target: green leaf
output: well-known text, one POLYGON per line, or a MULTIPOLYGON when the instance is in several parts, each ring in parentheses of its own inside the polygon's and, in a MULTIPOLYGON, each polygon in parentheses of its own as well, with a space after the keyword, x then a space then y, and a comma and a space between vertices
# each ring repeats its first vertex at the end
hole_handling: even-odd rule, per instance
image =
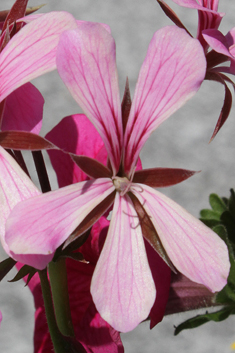
POLYGON ((175 328, 175 330, 174 335, 178 335, 182 330, 186 329, 190 329, 201 326, 202 325, 207 322, 212 321, 217 322, 225 320, 229 315, 234 314, 235 314, 235 305, 230 305, 232 306, 227 306, 223 308, 219 311, 212 313, 207 313, 203 315, 198 315, 184 322, 175 328))
POLYGON ((231 213, 234 220, 235 220, 235 193, 233 189, 230 189, 231 195, 229 201, 229 210, 231 213))
POLYGON ((220 221, 220 215, 221 215, 220 213, 213 210, 207 209, 203 209, 202 211, 201 209, 200 216, 204 219, 215 220, 220 221))
POLYGON ((210 219, 200 218, 201 221, 210 228, 212 229, 213 228, 221 223, 221 221, 220 220, 210 219))
POLYGON ((209 197, 209 201, 212 208, 215 212, 221 214, 228 209, 227 208, 227 207, 223 200, 216 194, 211 194, 209 197))
POLYGON ((6 259, 1 262, 0 263, 0 281, 6 276, 9 271, 13 268, 16 263, 16 261, 9 257, 9 258, 6 259))

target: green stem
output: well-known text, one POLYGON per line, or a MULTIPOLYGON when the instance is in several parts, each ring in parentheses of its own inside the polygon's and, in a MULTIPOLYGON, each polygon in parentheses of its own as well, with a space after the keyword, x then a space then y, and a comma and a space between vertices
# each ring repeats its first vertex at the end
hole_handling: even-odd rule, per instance
POLYGON ((47 269, 40 271, 39 270, 39 274, 41 283, 42 291, 44 302, 46 314, 48 326, 53 344, 55 352, 56 353, 63 353, 65 352, 64 347, 63 337, 60 332, 57 325, 53 307, 53 304, 51 294, 50 286, 47 275, 47 269))
POLYGON ((56 318, 58 326, 62 334, 66 336, 74 337, 74 331, 71 316, 68 291, 67 279, 66 264, 65 259, 61 259, 56 262, 49 262, 49 274, 52 294, 56 318))

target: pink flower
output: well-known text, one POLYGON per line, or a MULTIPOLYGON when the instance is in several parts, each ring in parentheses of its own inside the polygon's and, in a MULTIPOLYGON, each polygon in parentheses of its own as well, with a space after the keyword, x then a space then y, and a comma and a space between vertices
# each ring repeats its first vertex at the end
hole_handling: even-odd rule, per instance
POLYGON ((208 48, 208 44, 204 39, 202 35, 202 31, 206 29, 218 29, 219 26, 222 19, 225 14, 226 13, 219 13, 218 10, 218 6, 219 0, 172 0, 178 5, 198 10, 198 21, 197 38, 201 43, 205 51, 206 52, 208 48))
MULTIPOLYGON (((223 84, 225 91, 225 96, 223 105, 216 125, 212 135, 211 140, 215 137, 229 116, 232 104, 232 95, 230 90, 227 85, 227 82, 231 83, 234 87, 233 81, 223 73, 235 74, 234 40, 235 36, 234 32, 234 28, 225 36, 217 30, 225 13, 218 13, 218 6, 219 0, 172 0, 179 5, 198 10, 198 24, 197 37, 204 49, 207 62, 207 70, 205 79, 215 81, 223 84), (227 61, 231 62, 230 67, 219 65, 227 61), (212 49, 208 53, 209 45, 212 49)), ((158 1, 163 10, 170 19, 181 28, 183 28, 189 33, 175 13, 161 0, 158 1)))
MULTIPOLYGON (((58 180, 59 186, 62 187, 81 181, 90 179, 72 160, 67 152, 79 155, 84 155, 95 159, 104 164, 107 164, 107 153, 102 140, 94 127, 90 122, 85 115, 80 114, 71 116, 65 118, 46 135, 47 138, 62 150, 48 150, 49 155, 58 180)), ((150 313, 150 327, 153 327, 162 320, 164 314, 169 292, 171 273, 170 269, 149 244, 145 241, 146 250, 150 267, 155 285, 158 294, 150 313)), ((98 230, 100 224, 104 224, 107 230, 109 223, 101 218, 101 220, 93 226, 92 239, 89 237, 86 243, 79 250, 89 262, 92 266, 92 270, 90 280, 94 271, 95 266, 103 246, 107 231, 105 232, 101 231, 98 239, 98 230), (97 233, 96 237, 93 236, 97 233)), ((78 264, 73 266, 73 268, 79 270, 80 266, 83 268, 84 264, 78 264)), ((75 282, 75 278, 78 278, 76 271, 72 271, 74 278, 71 282, 75 282)), ((139 169, 142 169, 139 161, 138 163, 139 169)), ((68 263, 72 262, 68 259, 68 263)), ((68 265, 68 272, 70 268, 68 265)))
MULTIPOLYGON (((208 29, 203 31, 202 34, 205 40, 216 53, 223 54, 220 56, 224 58, 223 62, 228 60, 231 62, 230 67, 226 66, 220 66, 214 67, 212 66, 210 71, 213 72, 222 72, 226 73, 235 74, 235 48, 234 50, 235 44, 235 27, 228 32, 226 36, 223 35, 219 30, 215 29, 208 29)), ((216 56, 215 52, 213 56, 216 56)))
POLYGON ((125 96, 122 113, 119 95, 115 57, 115 44, 111 34, 98 24, 84 23, 77 29, 63 33, 58 46, 57 64, 59 73, 69 90, 96 128, 104 142, 108 155, 108 167, 84 156, 72 157, 81 168, 94 179, 71 185, 24 201, 11 212, 6 225, 6 240, 13 258, 41 269, 47 265, 47 259, 42 257, 41 264, 34 260, 42 255, 49 256, 64 242, 68 243, 88 229, 113 205, 112 215, 106 240, 93 274, 91 285, 91 291, 94 303, 102 318, 118 331, 126 332, 133 329, 138 323, 147 318, 156 298, 156 290, 146 254, 143 236, 170 266, 176 267, 182 273, 192 280, 205 285, 213 291, 220 290, 226 283, 230 265, 226 245, 216 234, 170 199, 152 188, 171 185, 186 179, 194 173, 186 170, 156 169, 135 172, 139 153, 152 131, 195 94, 204 78, 206 66, 204 54, 201 46, 197 40, 193 39, 183 30, 176 27, 166 27, 155 33, 149 47, 148 52, 140 72, 131 109, 128 118, 128 93, 125 96))

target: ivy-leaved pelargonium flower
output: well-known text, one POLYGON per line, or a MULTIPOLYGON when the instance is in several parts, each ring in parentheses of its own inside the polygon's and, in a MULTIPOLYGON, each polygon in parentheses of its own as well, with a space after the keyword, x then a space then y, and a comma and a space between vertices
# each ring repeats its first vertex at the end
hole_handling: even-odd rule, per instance
POLYGON ((85 156, 73 156, 74 161, 93 179, 75 184, 23 201, 13 209, 6 223, 6 240, 13 258, 20 261, 28 256, 27 264, 43 269, 47 264, 43 257, 40 265, 34 262, 34 256, 53 253, 61 244, 65 246, 89 228, 113 205, 111 220, 106 240, 95 269, 91 284, 91 293, 97 309, 103 318, 118 331, 125 332, 133 329, 138 323, 147 318, 157 295, 154 283, 147 259, 143 236, 173 269, 174 267, 192 280, 205 285, 212 291, 218 291, 225 285, 229 270, 228 252, 225 243, 212 231, 173 201, 157 191, 153 187, 169 186, 188 178, 194 173, 186 170, 161 168, 139 171, 135 171, 140 151, 150 135, 158 126, 195 94, 204 78, 206 67, 204 52, 198 41, 190 37, 184 30, 173 26, 163 28, 154 34, 140 72, 131 108, 130 98, 126 92, 121 110, 115 55, 115 43, 110 33, 102 25, 91 23, 84 23, 77 29, 64 32, 60 39, 57 52, 57 65, 60 76, 75 99, 95 126, 104 142, 109 158, 107 166, 85 156))

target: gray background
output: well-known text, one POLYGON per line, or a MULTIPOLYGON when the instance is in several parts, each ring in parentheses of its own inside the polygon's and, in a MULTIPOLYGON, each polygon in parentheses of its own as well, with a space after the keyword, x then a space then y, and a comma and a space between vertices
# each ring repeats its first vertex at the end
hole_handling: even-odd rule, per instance
MULTIPOLYGON (((141 153, 142 162, 144 167, 164 166, 169 167, 178 167, 203 171, 181 184, 162 191, 183 206, 195 216, 199 216, 199 210, 208 206, 208 194, 215 192, 222 196, 228 196, 230 187, 234 187, 234 168, 232 164, 235 149, 234 128, 234 108, 227 122, 214 141, 207 145, 218 117, 223 100, 223 87, 216 83, 205 82, 196 96, 155 131, 141 153)), ((154 32, 163 26, 171 24, 158 5, 155 0, 51 0, 40 12, 48 12, 54 10, 65 10, 71 13, 78 19, 109 23, 117 45, 117 60, 120 83, 120 91, 123 92, 126 76, 130 79, 132 96, 139 70, 144 59, 148 45, 154 32)), ((150 331, 148 323, 142 324, 132 332, 122 335, 125 351, 129 353, 135 352, 158 353, 188 352, 195 353, 223 353, 231 352, 230 344, 235 340, 235 322, 233 317, 220 324, 210 323, 194 330, 182 332, 177 338, 173 336, 173 325, 177 325, 193 313, 189 314, 180 314, 164 318, 163 322, 150 331)), ((0 308, 3 314, 3 319, 0 330, 0 352, 7 353, 33 353, 32 341, 33 331, 33 300, 28 290, 21 281, 16 284, 7 283, 5 279, 0 285, 0 308)), ((57 73, 53 72, 34 81, 35 85, 39 88, 46 99, 44 114, 43 135, 65 116, 71 114, 79 112, 79 108, 65 88, 57 73)), ((188 29, 195 35, 197 24, 197 16, 196 11, 179 7, 168 0, 188 29)), ((222 0, 220 10, 227 13, 220 28, 225 35, 234 25, 234 18, 235 2, 231 0, 222 0)), ((9 9, 13 2, 9 0, 1 0, 0 10, 9 9)), ((55 176, 51 173, 52 187, 57 188, 55 176)), ((30 0, 29 5, 34 6, 40 4, 39 0, 30 0)), ((0 259, 5 259, 5 255, 2 250, 0 254, 0 259)), ((14 271, 7 278, 13 278, 14 271)))

